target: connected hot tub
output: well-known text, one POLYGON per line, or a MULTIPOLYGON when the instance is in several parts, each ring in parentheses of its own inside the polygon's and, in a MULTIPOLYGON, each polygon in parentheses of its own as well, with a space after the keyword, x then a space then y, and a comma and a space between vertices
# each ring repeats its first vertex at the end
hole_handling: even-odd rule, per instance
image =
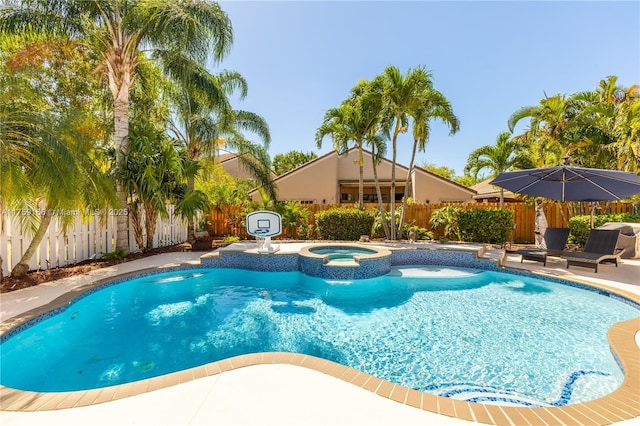
POLYGON ((316 245, 304 247, 299 251, 299 270, 308 275, 324 278, 339 279, 358 279, 375 277, 387 274, 391 269, 391 251, 386 249, 372 246, 363 247, 359 245, 345 244, 332 244, 328 245, 316 245))

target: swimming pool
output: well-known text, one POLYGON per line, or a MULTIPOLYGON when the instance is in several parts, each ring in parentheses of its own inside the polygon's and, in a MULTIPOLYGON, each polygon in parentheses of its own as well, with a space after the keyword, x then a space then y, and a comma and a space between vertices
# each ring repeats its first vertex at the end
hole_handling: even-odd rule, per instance
POLYGON ((358 247, 348 246, 320 246, 318 247, 310 248, 309 252, 320 255, 326 255, 328 261, 339 261, 337 262, 353 261, 356 256, 362 256, 373 255, 377 253, 376 250, 358 247))
POLYGON ((65 310, 2 341, 1 381, 4 386, 37 391, 59 391, 94 388, 144 379, 245 353, 272 351, 298 352, 329 359, 410 388, 469 401, 540 405, 561 405, 593 399, 616 390, 623 376, 609 349, 605 333, 612 324, 638 315, 636 308, 596 293, 537 279, 495 272, 457 268, 411 266, 394 268, 391 274, 371 279, 348 281, 319 279, 296 272, 261 272, 231 269, 191 269, 141 277, 100 290, 69 305, 65 310))

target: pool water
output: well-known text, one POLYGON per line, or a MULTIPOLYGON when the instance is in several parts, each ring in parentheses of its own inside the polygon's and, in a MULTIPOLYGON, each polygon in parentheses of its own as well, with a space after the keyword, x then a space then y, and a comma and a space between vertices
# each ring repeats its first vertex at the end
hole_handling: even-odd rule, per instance
POLYGON ((96 388, 140 380, 247 353, 270 351, 296 352, 325 358, 407 387, 469 401, 536 406, 583 402, 608 394, 620 386, 623 376, 611 353, 605 334, 612 324, 638 316, 638 309, 611 298, 578 288, 505 273, 458 268, 413 266, 392 269, 392 273, 381 277, 350 281, 325 280, 295 272, 262 272, 233 269, 192 269, 145 276, 104 288, 69 305, 67 309, 8 338, 0 345, 0 383, 13 388, 35 391, 66 391, 96 388))
POLYGON ((313 248, 309 250, 312 253, 320 255, 327 255, 327 260, 332 261, 340 262, 344 262, 353 261, 355 256, 359 256, 376 254, 376 251, 368 249, 352 247, 342 247, 333 246, 329 247, 313 248))

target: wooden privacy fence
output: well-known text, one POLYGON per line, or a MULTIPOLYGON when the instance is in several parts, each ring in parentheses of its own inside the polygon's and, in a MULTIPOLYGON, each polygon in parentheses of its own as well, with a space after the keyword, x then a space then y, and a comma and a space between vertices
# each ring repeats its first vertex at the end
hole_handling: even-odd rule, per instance
MULTIPOLYGON (((29 263, 29 270, 48 269, 76 263, 93 258, 100 258, 103 254, 112 252, 115 248, 115 233, 118 210, 91 212, 96 214, 83 218, 78 211, 54 211, 54 217, 43 239, 29 263), (73 216, 72 225, 67 227, 65 232, 55 215, 73 216)), ((31 242, 32 236, 21 232, 18 214, 38 214, 38 211, 19 211, 5 213, 4 220, 4 228, 0 236, 0 255, 2 259, 2 273, 5 277, 19 261, 31 242)), ((174 213, 174 205, 167 206, 169 214, 168 219, 159 218, 153 238, 153 248, 163 247, 184 242, 187 238, 187 227, 174 213)), ((131 228, 129 234, 129 251, 134 251, 138 249, 131 228)), ((148 236, 144 234, 145 244, 148 236)))
MULTIPOLYGON (((208 229, 211 235, 215 237, 236 236, 243 238, 250 238, 244 228, 243 206, 223 206, 217 211, 212 212, 208 218, 210 225, 208 229)), ((465 209, 498 209, 499 203, 440 203, 438 204, 413 204, 408 206, 406 214, 406 222, 414 221, 415 226, 432 230, 429 222, 433 211, 448 205, 453 205, 465 209)), ((520 202, 504 203, 504 208, 513 211, 516 228, 513 237, 514 242, 530 243, 534 241, 535 206, 520 202)), ((568 221, 572 216, 566 203, 549 202, 543 204, 543 206, 549 227, 568 227, 568 221)), ((595 214, 613 213, 631 213, 633 209, 632 203, 613 202, 609 203, 598 203, 600 208, 595 214)), ((318 212, 334 208, 353 208, 353 205, 339 204, 312 204, 302 206, 310 211, 309 224, 315 228, 314 216, 318 212)), ((573 203, 573 210, 578 211, 582 214, 589 214, 588 203, 573 203)), ((365 204, 365 209, 378 211, 378 204, 365 204)), ((440 236, 439 229, 434 230, 436 237, 440 236)), ((275 238, 284 238, 284 230, 282 235, 275 238)), ((387 203, 384 208, 389 208, 387 203)))

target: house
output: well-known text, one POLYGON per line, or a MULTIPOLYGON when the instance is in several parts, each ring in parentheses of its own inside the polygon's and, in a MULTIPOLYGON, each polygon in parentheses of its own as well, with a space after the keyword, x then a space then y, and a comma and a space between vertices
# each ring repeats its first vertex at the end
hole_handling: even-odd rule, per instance
MULTIPOLYGON (((359 168, 358 163, 358 150, 354 147, 342 155, 332 151, 278 177, 274 181, 277 187, 278 199, 284 201, 295 200, 305 204, 321 204, 358 203, 359 168)), ((468 202, 476 195, 476 191, 419 167, 414 167, 410 182, 409 194, 418 203, 468 202)), ((371 152, 364 150, 364 203, 378 202, 377 198, 372 166, 371 152)), ((381 188, 383 202, 389 202, 392 164, 390 160, 384 158, 377 167, 378 178, 381 188)), ((396 201, 401 201, 405 191, 405 184, 408 168, 402 165, 396 164, 396 201)), ((256 201, 260 200, 260 194, 255 190, 248 194, 256 201)))
MULTIPOLYGON (((490 178, 470 187, 478 193, 472 197, 476 202, 494 203, 500 202, 500 187, 489 184, 494 178, 490 178)), ((519 202, 523 200, 511 191, 504 190, 503 196, 504 202, 519 202)))
MULTIPOLYGON (((249 172, 239 159, 239 154, 235 153, 224 153, 226 154, 221 154, 216 157, 216 160, 228 174, 235 178, 238 178, 254 180, 255 179, 249 172)), ((276 179, 277 175, 272 170, 271 175, 271 179, 276 179)))

